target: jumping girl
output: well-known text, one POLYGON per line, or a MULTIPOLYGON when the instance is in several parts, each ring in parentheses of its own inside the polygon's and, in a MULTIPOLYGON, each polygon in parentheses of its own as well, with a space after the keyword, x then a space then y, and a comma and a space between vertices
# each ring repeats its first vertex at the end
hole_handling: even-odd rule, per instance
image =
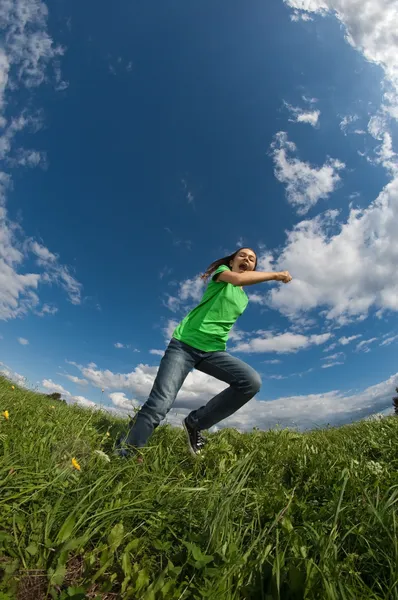
POLYGON ((292 278, 288 271, 278 272, 255 272, 257 261, 256 254, 250 248, 242 248, 230 255, 215 261, 208 267, 202 279, 206 280, 212 276, 200 303, 182 321, 177 327, 161 361, 157 375, 148 399, 141 408, 124 441, 125 448, 118 449, 119 455, 129 457, 135 449, 142 448, 147 442, 153 431, 165 417, 190 371, 194 368, 226 383, 230 386, 214 397, 205 405, 191 412, 183 421, 190 450, 194 455, 198 455, 203 449, 205 442, 201 432, 220 422, 234 413, 256 395, 261 385, 260 376, 253 368, 225 351, 229 333, 238 318, 247 307, 248 298, 242 287, 273 280, 288 284, 292 278))

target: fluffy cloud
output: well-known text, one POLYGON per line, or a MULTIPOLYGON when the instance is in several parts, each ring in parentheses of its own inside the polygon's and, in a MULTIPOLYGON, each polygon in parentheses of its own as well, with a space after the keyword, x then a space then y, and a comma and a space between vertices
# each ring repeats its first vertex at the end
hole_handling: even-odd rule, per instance
POLYGON ((29 343, 29 341, 27 339, 20 337, 18 338, 17 339, 19 343, 19 344, 24 345, 28 345, 29 343))
POLYGON ((85 379, 79 378, 76 376, 75 376, 68 374, 63 375, 72 382, 78 385, 84 386, 88 385, 88 381, 85 379))
POLYGON ((59 257, 51 252, 44 246, 35 241, 31 241, 27 246, 37 257, 36 261, 37 265, 43 268, 44 272, 41 277, 41 282, 46 283, 54 283, 60 286, 66 293, 70 302, 73 304, 77 305, 81 303, 81 295, 82 285, 71 275, 69 267, 66 266, 59 263, 59 257))
MULTIPOLYGON (((0 25, 3 31, 3 42, 0 52, 0 124, 2 131, 0 138, 0 157, 7 166, 25 166, 32 167, 43 163, 44 155, 38 151, 14 147, 18 134, 23 130, 37 131, 42 126, 42 117, 38 114, 29 114, 26 108, 20 115, 6 115, 5 110, 8 106, 8 96, 22 87, 31 88, 39 85, 46 80, 48 68, 63 52, 63 48, 55 46, 46 29, 47 17, 47 6, 40 0, 7 0, 0 5, 0 25)), ((81 302, 81 286, 72 275, 69 268, 61 264, 57 257, 33 240, 26 240, 21 227, 9 221, 5 208, 6 192, 12 183, 10 175, 3 171, 0 175, 0 319, 9 319, 22 316, 31 311, 41 316, 50 313, 47 305, 40 307, 38 288, 40 283, 55 283, 64 289, 73 305, 81 302), (22 266, 31 253, 36 255, 40 273, 21 273, 22 266)), ((14 104, 9 103, 12 110, 14 104)))
POLYGON ((300 221, 287 235, 287 242, 276 263, 276 269, 288 269, 294 277, 290 285, 274 287, 268 294, 268 303, 292 319, 307 311, 323 306, 325 318, 344 324, 354 319, 365 319, 372 306, 381 312, 388 310, 398 311, 398 285, 396 277, 396 266, 398 262, 398 239, 396 235, 396 216, 398 212, 398 177, 385 186, 375 201, 365 209, 351 208, 346 223, 337 224, 338 211, 330 211, 311 220, 300 221), (338 230, 333 235, 329 232, 338 230))
POLYGON ((266 333, 258 337, 254 337, 248 341, 239 343, 232 349, 236 352, 249 353, 273 352, 280 353, 294 353, 298 351, 314 345, 317 346, 322 344, 329 340, 332 335, 329 333, 307 336, 288 332, 274 336, 270 333, 266 333))
POLYGON ((398 18, 398 4, 389 0, 364 0, 359 4, 353 0, 284 0, 285 3, 293 9, 293 16, 296 20, 304 17, 308 18, 313 14, 324 16, 329 13, 333 13, 346 29, 346 39, 348 43, 362 53, 367 60, 379 65, 385 72, 386 80, 390 88, 385 95, 385 105, 390 114, 398 119, 398 38, 396 33, 398 18))
POLYGON ((40 309, 40 310, 35 311, 35 315, 42 317, 48 315, 53 315, 57 313, 58 312, 58 308, 54 305, 44 304, 40 309))
MULTIPOLYGON (((253 399, 230 417, 219 424, 217 428, 234 427, 242 432, 256 427, 266 430, 277 426, 288 427, 296 427, 302 430, 328 425, 338 425, 363 418, 379 413, 391 413, 392 398, 398 385, 398 372, 386 380, 355 394, 348 394, 335 390, 319 394, 283 397, 268 401, 253 399)), ((205 403, 213 396, 226 387, 224 384, 197 371, 193 371, 189 376, 165 422, 181 426, 181 420, 191 410, 205 403)), ((61 386, 49 380, 43 380, 42 384, 45 389, 59 392, 66 397, 68 402, 77 403, 84 406, 118 412, 122 415, 134 411, 142 402, 128 397, 125 392, 113 392, 109 394, 113 406, 100 406, 81 396, 73 396, 61 386)), ((156 369, 141 364, 141 371, 148 374, 145 384, 141 379, 141 374, 133 372, 125 375, 125 381, 129 380, 129 394, 133 393, 134 383, 138 378, 137 389, 147 395, 155 377, 156 369)))
POLYGON ((328 158, 321 167, 316 167, 290 155, 296 151, 296 145, 288 139, 286 132, 279 131, 275 136, 274 141, 271 145, 271 151, 275 166, 274 173, 277 179, 286 185, 286 195, 289 202, 296 207, 298 214, 303 215, 321 199, 327 198, 334 190, 340 181, 339 171, 346 165, 337 159, 328 158))
POLYGON ((320 114, 320 110, 308 110, 302 109, 298 107, 294 107, 286 102, 284 104, 291 114, 293 118, 289 119, 290 121, 300 123, 305 123, 309 124, 314 127, 317 126, 320 114))
POLYGON ((168 344, 172 336, 174 331, 178 324, 178 321, 174 320, 175 319, 170 319, 169 321, 168 319, 166 326, 164 327, 162 331, 166 342, 168 344))
POLYGON ((150 349, 149 352, 150 354, 159 356, 163 356, 164 354, 164 350, 154 349, 150 349))
POLYGON ((115 344, 114 342, 114 347, 118 349, 126 349, 130 347, 129 345, 126 345, 122 343, 118 342, 116 342, 115 344))
POLYGON ((68 398, 68 402, 79 405, 86 408, 97 408, 98 410, 99 406, 97 404, 83 396, 77 395, 79 396, 72 396, 68 398))
POLYGON ((223 427, 235 427, 242 430, 248 430, 255 426, 261 429, 269 429, 278 425, 284 427, 296 427, 302 430, 329 425, 339 425, 351 421, 357 420, 382 411, 388 410, 391 405, 395 389, 398 384, 398 372, 385 381, 372 386, 358 393, 350 395, 337 391, 332 391, 321 394, 312 394, 305 396, 292 396, 269 401, 252 400, 233 415, 220 424, 223 427))
POLYGON ((114 392, 109 394, 109 398, 110 398, 114 406, 124 411, 133 412, 140 404, 135 400, 131 399, 131 400, 126 397, 125 393, 121 392, 114 392))
POLYGON ((348 337, 344 336, 340 337, 337 341, 332 344, 329 345, 324 351, 324 352, 328 352, 334 350, 338 345, 342 345, 345 346, 352 342, 353 341, 362 337, 362 334, 356 334, 358 335, 353 335, 348 337))
POLYGON ((166 305, 171 311, 176 312, 183 309, 187 312, 191 304, 196 304, 201 300, 204 289, 204 281, 198 276, 191 279, 187 279, 179 283, 177 294, 176 296, 169 295, 165 303, 166 305))
POLYGON ((0 374, 12 381, 21 387, 28 387, 28 383, 26 377, 16 372, 10 367, 4 363, 0 361, 0 374))
POLYGON ((70 392, 65 389, 62 385, 58 384, 57 384, 50 379, 43 379, 41 384, 43 388, 49 392, 50 393, 55 393, 53 392, 59 393, 63 396, 69 397, 71 396, 70 392))
MULTIPOLYGON (((109 370, 101 370, 87 366, 80 365, 74 363, 86 380, 96 387, 101 389, 110 390, 122 390, 123 394, 127 392, 136 397, 141 401, 145 401, 151 390, 158 370, 158 366, 151 366, 144 364, 137 365, 134 370, 128 373, 115 373, 109 370)), ((188 374, 188 375, 178 395, 175 406, 188 408, 199 406, 204 402, 208 400, 214 395, 225 389, 227 385, 196 370, 188 374)), ((119 398, 120 401, 121 396, 110 396, 113 402, 113 397, 119 398)))

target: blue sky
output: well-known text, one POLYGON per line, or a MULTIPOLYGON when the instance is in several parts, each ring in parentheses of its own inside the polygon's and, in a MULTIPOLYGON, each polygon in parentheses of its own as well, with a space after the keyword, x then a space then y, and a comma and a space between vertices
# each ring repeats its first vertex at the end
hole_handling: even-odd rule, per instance
MULTIPOLYGON (((256 399, 223 424, 240 428, 284 426, 310 427, 341 423, 389 410, 397 376, 398 308, 396 219, 398 215, 398 162, 396 150, 398 107, 398 50, 392 23, 398 16, 386 0, 366 0, 360 16, 352 0, 313 0, 204 2, 113 2, 111 12, 105 2, 74 4, 61 1, 47 5, 40 0, 16 0, 0 9, 0 23, 5 27, 0 48, 0 330, 0 356, 3 372, 31 387, 62 392, 69 401, 91 406, 94 401, 124 414, 145 400, 173 327, 200 298, 202 291, 197 277, 211 261, 243 244, 256 249, 263 270, 289 269, 294 279, 290 285, 264 284, 247 288, 251 301, 230 339, 229 350, 255 367, 262 374, 263 386, 256 399)), ((199 372, 189 376, 168 419, 174 423, 223 387, 199 372)))

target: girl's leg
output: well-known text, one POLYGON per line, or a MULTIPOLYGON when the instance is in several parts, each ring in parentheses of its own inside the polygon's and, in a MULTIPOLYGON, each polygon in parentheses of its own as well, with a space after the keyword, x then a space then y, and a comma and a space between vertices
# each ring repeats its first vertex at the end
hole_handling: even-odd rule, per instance
POLYGON ((210 354, 196 365, 196 369, 214 377, 229 384, 229 387, 211 399, 208 403, 197 410, 193 411, 188 415, 187 420, 188 424, 193 428, 199 430, 208 429, 220 421, 231 415, 250 400, 259 390, 261 386, 261 379, 258 373, 251 367, 244 362, 237 358, 232 356, 226 352, 215 352, 210 354))
POLYGON ((148 399, 141 408, 134 423, 131 428, 125 440, 125 443, 136 448, 143 447, 154 430, 165 417, 174 402, 175 398, 190 370, 194 367, 198 357, 195 358, 195 351, 191 352, 189 347, 173 338, 170 343, 161 361, 155 381, 148 399))

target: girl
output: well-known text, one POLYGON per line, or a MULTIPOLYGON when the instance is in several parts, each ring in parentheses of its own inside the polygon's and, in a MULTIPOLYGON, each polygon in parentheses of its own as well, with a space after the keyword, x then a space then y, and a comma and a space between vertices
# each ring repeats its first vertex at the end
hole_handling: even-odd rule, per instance
POLYGON ((278 272, 255 272, 257 261, 256 254, 250 248, 242 248, 230 255, 215 261, 208 267, 202 278, 206 280, 211 276, 211 280, 198 306, 191 311, 177 327, 163 357, 149 397, 138 413, 135 421, 128 432, 125 442, 128 448, 119 450, 119 454, 126 457, 131 454, 131 450, 143 447, 154 430, 165 417, 172 405, 189 372, 194 368, 226 383, 230 386, 214 397, 205 405, 191 412, 182 422, 186 433, 190 450, 195 456, 201 452, 205 443, 201 431, 209 428, 231 415, 249 401, 260 390, 261 380, 256 371, 238 358, 232 356, 225 351, 229 332, 239 316, 243 313, 248 303, 248 298, 242 287, 272 280, 288 283, 292 278, 288 271, 278 272))

